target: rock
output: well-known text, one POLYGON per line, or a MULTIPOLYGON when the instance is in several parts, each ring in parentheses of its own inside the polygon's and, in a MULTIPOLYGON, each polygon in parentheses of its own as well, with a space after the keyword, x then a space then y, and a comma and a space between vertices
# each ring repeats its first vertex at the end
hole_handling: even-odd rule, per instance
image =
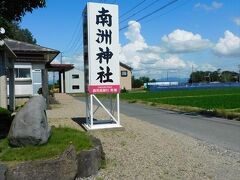
POLYGON ((5 180, 5 174, 7 170, 7 166, 3 164, 0 164, 0 180, 5 180))
POLYGON ((77 172, 76 151, 74 147, 70 146, 59 158, 50 160, 41 160, 22 163, 17 165, 13 167, 9 167, 6 174, 6 179, 9 180, 62 180, 74 180, 76 176, 77 172))
POLYGON ((89 150, 84 150, 80 152, 77 156, 78 166, 77 178, 82 177, 88 177, 92 175, 96 175, 101 166, 102 159, 103 160, 105 160, 105 155, 103 151, 101 142, 100 140, 93 137, 92 137, 94 148, 93 148, 89 150))
POLYGON ((17 146, 34 145, 43 144, 47 142, 50 135, 51 130, 49 126, 48 125, 46 111, 47 106, 44 97, 40 95, 41 96, 35 96, 30 99, 27 103, 16 115, 13 121, 8 135, 9 143, 13 146, 17 146))

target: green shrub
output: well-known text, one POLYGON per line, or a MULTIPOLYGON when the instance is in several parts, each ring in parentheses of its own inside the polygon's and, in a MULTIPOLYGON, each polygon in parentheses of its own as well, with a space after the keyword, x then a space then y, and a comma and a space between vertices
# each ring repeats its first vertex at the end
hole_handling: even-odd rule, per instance
POLYGON ((127 93, 128 92, 125 87, 122 89, 121 88, 121 93, 127 93))
POLYGON ((13 116, 11 116, 11 112, 6 109, 0 107, 0 139, 5 138, 7 135, 9 131, 13 118, 13 116))
POLYGON ((7 120, 9 119, 10 121, 12 119, 11 114, 11 112, 6 109, 0 107, 0 120, 4 120, 2 119, 7 120))

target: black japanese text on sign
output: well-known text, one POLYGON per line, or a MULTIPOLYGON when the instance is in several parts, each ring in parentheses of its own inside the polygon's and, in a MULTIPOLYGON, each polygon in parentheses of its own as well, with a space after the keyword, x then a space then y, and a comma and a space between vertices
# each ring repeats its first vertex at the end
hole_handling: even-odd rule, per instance
POLYGON ((105 45, 105 49, 104 49, 101 47, 99 47, 99 51, 96 55, 97 57, 96 59, 99 63, 99 70, 97 73, 98 76, 96 80, 99 80, 100 83, 105 83, 112 82, 114 81, 110 78, 113 74, 111 71, 110 67, 108 66, 109 62, 114 54, 113 53, 108 46, 112 44, 112 32, 110 28, 112 27, 112 16, 109 11, 103 7, 101 7, 103 8, 97 12, 100 13, 96 15, 96 25, 98 25, 99 26, 98 31, 96 34, 97 36, 96 42, 100 45, 105 45), (104 68, 102 64, 103 63, 103 59, 106 63, 106 67, 104 68))

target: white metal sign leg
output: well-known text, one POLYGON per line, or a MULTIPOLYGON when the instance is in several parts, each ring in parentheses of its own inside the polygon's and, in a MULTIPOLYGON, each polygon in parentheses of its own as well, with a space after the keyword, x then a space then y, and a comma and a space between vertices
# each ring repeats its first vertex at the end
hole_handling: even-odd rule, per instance
POLYGON ((115 114, 114 109, 116 109, 112 107, 114 107, 112 97, 110 97, 110 102, 109 107, 106 107, 94 94, 90 94, 90 95, 86 97, 86 123, 84 126, 88 129, 90 130, 99 129, 111 128, 122 127, 120 124, 120 113, 119 98, 119 94, 116 94, 116 104, 117 110, 116 108, 117 113, 115 117, 114 114, 115 114), (101 108, 109 115, 109 119, 104 121, 102 120, 94 119, 94 114, 98 111, 99 107, 103 107, 101 108), (94 98, 98 104, 98 106, 94 111, 94 98), (95 124, 94 121, 94 120, 96 120, 95 124))

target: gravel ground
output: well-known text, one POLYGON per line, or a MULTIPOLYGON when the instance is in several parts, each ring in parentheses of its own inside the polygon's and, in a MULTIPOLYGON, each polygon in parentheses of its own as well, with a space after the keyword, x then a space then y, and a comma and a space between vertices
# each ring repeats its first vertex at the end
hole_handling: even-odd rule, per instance
MULTIPOLYGON (((107 130, 90 132, 95 136, 99 138, 102 142, 104 150, 106 154, 106 160, 107 164, 105 168, 100 170, 97 176, 91 177, 86 179, 141 179, 219 179, 217 180, 233 179, 240 180, 240 154, 235 152, 228 151, 195 139, 191 137, 153 125, 131 117, 121 114, 121 123, 126 130, 120 131, 107 130)), ((56 98, 60 103, 60 104, 47 111, 50 125, 61 126, 69 126, 81 130, 83 129, 71 119, 73 118, 85 116, 85 104, 67 95, 61 94, 56 94, 56 98)), ((103 118, 103 112, 100 110, 96 117, 103 118)))

